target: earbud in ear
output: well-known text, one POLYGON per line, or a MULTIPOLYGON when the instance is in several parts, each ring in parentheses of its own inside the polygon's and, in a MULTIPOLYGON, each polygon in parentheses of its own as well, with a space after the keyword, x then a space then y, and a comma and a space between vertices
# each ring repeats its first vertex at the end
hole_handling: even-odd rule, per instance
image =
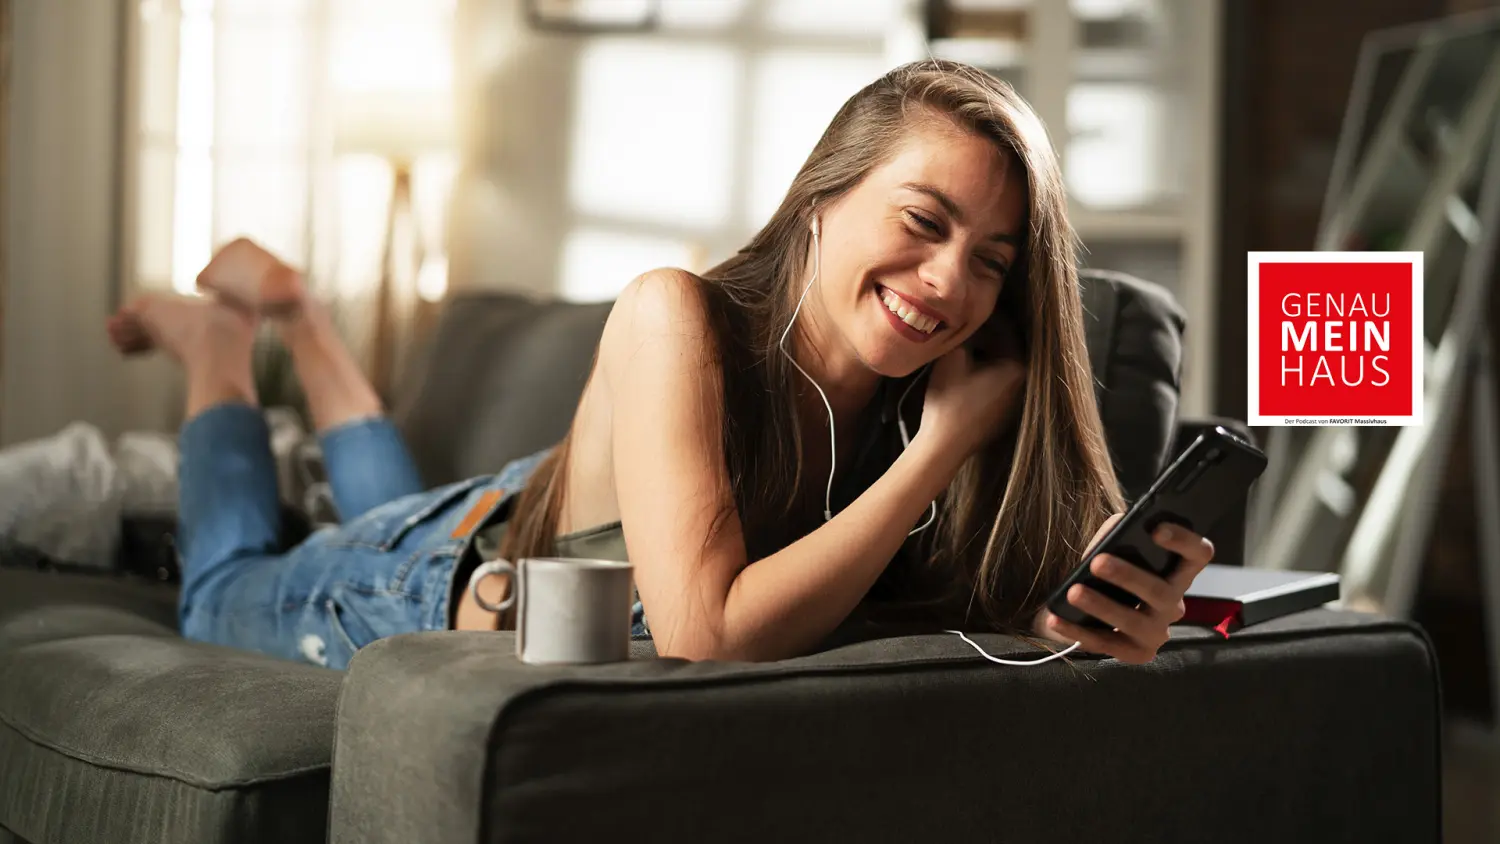
POLYGON ((818 237, 820 233, 820 218, 815 216, 812 221, 812 232, 815 237, 818 237))

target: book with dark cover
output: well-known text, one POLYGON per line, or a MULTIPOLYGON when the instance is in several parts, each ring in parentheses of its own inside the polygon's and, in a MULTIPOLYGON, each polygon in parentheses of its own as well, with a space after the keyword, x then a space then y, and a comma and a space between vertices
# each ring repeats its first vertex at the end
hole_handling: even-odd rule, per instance
POLYGON ((1182 623, 1209 625, 1227 637, 1233 630, 1299 611, 1318 607, 1341 596, 1339 574, 1257 569, 1210 564, 1197 577, 1185 596, 1186 614, 1182 623))

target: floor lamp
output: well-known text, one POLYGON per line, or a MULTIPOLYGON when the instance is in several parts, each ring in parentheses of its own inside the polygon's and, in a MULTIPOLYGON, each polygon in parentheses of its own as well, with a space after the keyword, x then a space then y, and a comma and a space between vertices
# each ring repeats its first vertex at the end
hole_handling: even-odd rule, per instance
POLYGON ((425 240, 413 204, 412 179, 415 162, 422 156, 453 149, 453 114, 450 96, 442 92, 373 92, 341 97, 335 128, 335 144, 338 154, 374 154, 386 160, 393 175, 381 250, 380 274, 374 302, 368 366, 372 384, 382 397, 389 397, 394 386, 399 332, 397 325, 397 286, 403 278, 413 285, 425 254, 425 240), (411 266, 398 266, 398 243, 404 219, 415 249, 411 266))

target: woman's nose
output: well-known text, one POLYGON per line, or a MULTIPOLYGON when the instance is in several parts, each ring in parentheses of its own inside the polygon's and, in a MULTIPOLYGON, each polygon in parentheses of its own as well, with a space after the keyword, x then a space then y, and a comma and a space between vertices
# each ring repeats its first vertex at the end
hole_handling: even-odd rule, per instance
POLYGON ((937 249, 922 263, 919 275, 924 284, 931 289, 933 293, 943 298, 953 298, 961 289, 965 270, 962 250, 950 244, 937 249))

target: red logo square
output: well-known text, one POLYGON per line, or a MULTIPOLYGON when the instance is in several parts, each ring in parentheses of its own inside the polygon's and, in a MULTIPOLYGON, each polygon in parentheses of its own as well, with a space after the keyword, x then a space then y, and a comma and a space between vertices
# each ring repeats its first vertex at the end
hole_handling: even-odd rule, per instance
POLYGON ((1420 261, 1399 260, 1408 253, 1387 253, 1375 259, 1340 261, 1337 253, 1317 253, 1317 260, 1300 261, 1252 255, 1252 298, 1258 324, 1252 325, 1252 417, 1337 417, 1340 423, 1410 419, 1418 415, 1420 372, 1412 371, 1420 359, 1420 261))

